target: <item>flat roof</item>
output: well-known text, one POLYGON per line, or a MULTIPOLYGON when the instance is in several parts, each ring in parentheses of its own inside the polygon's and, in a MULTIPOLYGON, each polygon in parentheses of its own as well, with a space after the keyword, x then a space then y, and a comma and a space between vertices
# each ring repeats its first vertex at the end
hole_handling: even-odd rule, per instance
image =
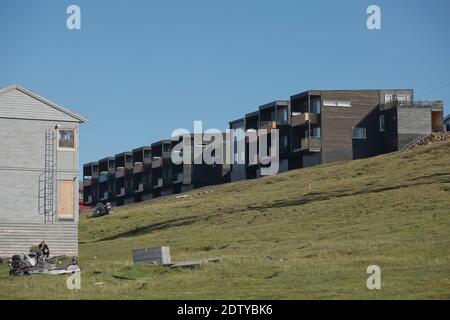
POLYGON ((259 109, 258 111, 250 112, 252 113, 247 113, 245 116, 245 118, 256 117, 254 116, 259 116, 259 109))
POLYGON ((263 110, 273 108, 277 106, 288 106, 289 102, 288 100, 275 100, 275 101, 262 105, 259 108, 259 110, 263 110))
POLYGON ((152 149, 154 146, 158 146, 161 145, 165 143, 170 143, 173 141, 169 140, 161 140, 159 141, 151 144, 152 149))
POLYGON ((229 124, 232 124, 245 121, 245 118, 243 117, 232 121, 229 121, 229 124))
POLYGON ((132 150, 133 153, 136 152, 144 150, 151 150, 151 146, 143 146, 136 148, 132 150))
POLYGON ((382 89, 335 89, 329 90, 331 89, 323 90, 307 90, 303 92, 293 95, 289 98, 293 99, 300 98, 300 97, 308 95, 308 94, 313 95, 319 95, 323 92, 349 92, 354 91, 352 92, 365 91, 373 91, 377 92, 382 91, 414 91, 414 89, 406 88, 400 89, 390 88, 392 89, 386 88, 382 89))
POLYGON ((98 162, 97 161, 93 161, 88 163, 83 164, 83 167, 86 167, 94 165, 98 165, 98 162))
POLYGON ((115 160, 115 157, 113 157, 109 156, 111 157, 106 157, 104 158, 99 160, 98 162, 103 162, 108 161, 115 160))
POLYGON ((115 155, 116 159, 118 157, 129 155, 132 155, 132 152, 130 151, 124 151, 126 152, 122 152, 115 155))

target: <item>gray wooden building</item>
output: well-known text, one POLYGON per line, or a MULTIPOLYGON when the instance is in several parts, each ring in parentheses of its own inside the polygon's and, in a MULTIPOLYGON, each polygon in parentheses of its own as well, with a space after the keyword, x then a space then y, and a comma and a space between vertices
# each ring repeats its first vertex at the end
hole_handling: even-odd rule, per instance
POLYGON ((78 205, 79 125, 88 120, 18 85, 12 85, 0 90, 0 214, 0 256, 5 257, 26 252, 33 246, 45 239, 49 245, 52 255, 78 255, 78 205))

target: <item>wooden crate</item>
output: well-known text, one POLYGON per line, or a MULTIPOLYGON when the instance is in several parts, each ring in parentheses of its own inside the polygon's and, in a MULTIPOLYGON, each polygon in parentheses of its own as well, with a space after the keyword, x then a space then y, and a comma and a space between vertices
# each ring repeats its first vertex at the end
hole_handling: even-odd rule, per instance
POLYGON ((132 250, 133 262, 135 264, 171 264, 170 247, 155 247, 157 248, 152 248, 138 249, 132 250))

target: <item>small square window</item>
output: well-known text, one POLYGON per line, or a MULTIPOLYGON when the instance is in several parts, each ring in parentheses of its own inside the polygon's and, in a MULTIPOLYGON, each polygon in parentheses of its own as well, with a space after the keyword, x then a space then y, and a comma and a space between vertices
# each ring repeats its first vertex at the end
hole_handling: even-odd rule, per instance
POLYGON ((352 129, 352 138, 355 139, 360 139, 365 140, 366 138, 366 128, 358 128, 356 127, 352 129))
POLYGON ((75 150, 75 130, 73 129, 61 129, 60 131, 59 129, 58 140, 58 148, 61 149, 75 150))

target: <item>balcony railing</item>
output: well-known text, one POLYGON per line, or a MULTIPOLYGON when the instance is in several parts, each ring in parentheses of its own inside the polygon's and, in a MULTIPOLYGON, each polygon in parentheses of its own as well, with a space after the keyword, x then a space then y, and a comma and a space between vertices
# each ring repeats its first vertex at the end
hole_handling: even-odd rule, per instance
POLYGON ((92 196, 87 196, 87 198, 85 202, 85 204, 91 204, 92 202, 92 196))
POLYGON ((305 138, 301 139, 301 148, 299 148, 303 151, 316 152, 320 152, 321 150, 321 139, 319 138, 305 138))
POLYGON ((246 143, 258 142, 258 132, 255 130, 250 129, 249 131, 248 129, 248 137, 246 134, 245 140, 246 138, 246 143))
POLYGON ((319 114, 306 112, 307 113, 299 113, 297 114, 293 113, 292 116, 292 126, 301 126, 305 125, 309 123, 313 124, 317 124, 319 119, 319 116, 317 115, 319 114))
POLYGON ((161 157, 155 157, 154 159, 153 157, 152 164, 152 168, 158 168, 162 166, 163 161, 161 157))
POLYGON ((134 164, 133 171, 134 174, 143 172, 143 163, 141 162, 137 162, 134 164))
POLYGON ((411 101, 409 100, 405 101, 401 101, 396 100, 384 103, 380 104, 380 109, 383 110, 389 109, 395 107, 404 107, 423 108, 428 108, 436 110, 443 110, 443 102, 441 101, 411 101))
POLYGON ((91 186, 92 184, 92 179, 86 179, 84 180, 83 181, 83 186, 86 187, 91 186))
POLYGON ((121 187, 119 190, 119 191, 116 196, 119 197, 125 196, 125 187, 121 187))
POLYGON ((260 129, 264 129, 270 131, 271 129, 275 129, 277 128, 277 124, 276 121, 261 121, 260 124, 260 129))
POLYGON ((123 178, 125 175, 125 169, 124 167, 120 167, 116 169, 115 177, 118 178, 123 178))
POLYGON ((173 182, 174 184, 183 183, 184 181, 184 174, 182 173, 178 173, 175 177, 173 182))
POLYGON ((163 180, 162 178, 158 178, 156 185, 153 186, 153 188, 161 188, 163 185, 163 180))
POLYGON ((108 181, 108 175, 107 173, 105 174, 100 175, 99 179, 99 183, 103 183, 108 181))
POLYGON ((138 193, 143 192, 144 188, 143 183, 139 183, 137 187, 134 191, 136 193, 138 193))
POLYGON ((101 195, 100 201, 103 201, 108 200, 109 195, 108 191, 105 191, 102 196, 101 195))

